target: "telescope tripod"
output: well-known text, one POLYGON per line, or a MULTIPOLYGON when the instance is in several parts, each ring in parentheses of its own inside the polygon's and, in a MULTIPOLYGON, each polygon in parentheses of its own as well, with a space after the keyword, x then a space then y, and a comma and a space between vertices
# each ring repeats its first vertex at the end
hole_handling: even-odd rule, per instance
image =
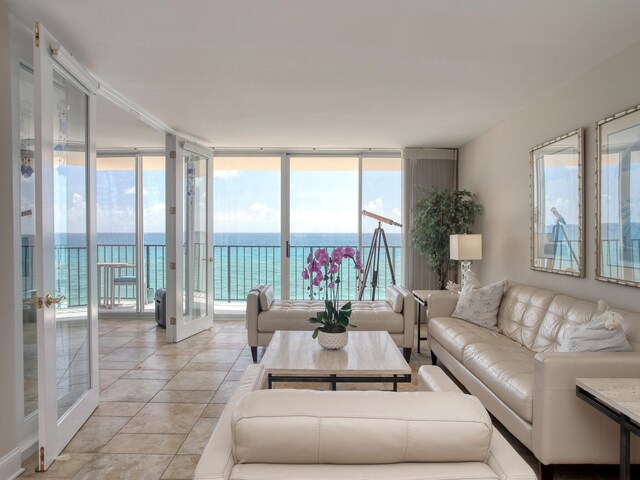
POLYGON ((375 230, 373 236, 368 257, 365 266, 364 272, 358 288, 358 300, 362 300, 366 286, 367 279, 370 271, 373 267, 371 284, 372 294, 371 300, 375 300, 376 290, 378 284, 381 250, 384 245, 385 254, 388 264, 391 277, 391 284, 394 285, 396 284, 394 271, 385 232, 381 226, 381 222, 378 222, 378 226, 375 230))

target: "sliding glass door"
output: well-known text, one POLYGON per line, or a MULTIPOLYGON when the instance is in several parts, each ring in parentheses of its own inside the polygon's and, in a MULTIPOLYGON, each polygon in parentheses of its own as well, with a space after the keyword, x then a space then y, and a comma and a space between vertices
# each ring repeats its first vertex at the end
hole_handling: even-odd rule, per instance
POLYGON ((244 313, 244 304, 248 291, 259 284, 270 284, 274 286, 276 298, 282 298, 281 211, 281 166, 282 160, 280 156, 226 156, 214 156, 214 270, 213 274, 215 302, 214 306, 216 314, 244 313))
MULTIPOLYGON (((289 156, 289 269, 290 299, 308 298, 308 286, 311 279, 303 280, 301 273, 306 264, 307 257, 315 248, 322 247, 331 250, 335 247, 349 245, 356 248, 359 244, 360 217, 359 206, 359 156, 310 156, 289 156)), ((344 269, 346 275, 341 284, 341 298, 354 298, 357 286, 355 269, 344 269)))
POLYGON ((158 288, 165 288, 165 157, 153 151, 141 152, 114 153, 102 152, 97 157, 97 218, 99 302, 101 314, 126 314, 154 311, 154 294, 158 288))
MULTIPOLYGON (((243 314, 247 293, 258 284, 273 284, 276 298, 308 299, 309 280, 301 277, 309 253, 320 247, 352 246, 361 248, 363 264, 369 253, 373 234, 379 223, 361 215, 362 210, 401 222, 401 162, 399 157, 383 153, 323 154, 308 152, 293 154, 254 154, 223 152, 214 157, 214 293, 216 314, 243 314)), ((401 258, 401 227, 383 224, 392 262, 387 262, 383 248, 375 297, 384 298, 384 287, 392 282, 391 269, 395 274, 396 283, 402 283, 401 258)), ((348 268, 341 287, 341 298, 357 298, 357 271, 348 268)), ((371 298, 373 294, 369 277, 363 298, 371 298)))

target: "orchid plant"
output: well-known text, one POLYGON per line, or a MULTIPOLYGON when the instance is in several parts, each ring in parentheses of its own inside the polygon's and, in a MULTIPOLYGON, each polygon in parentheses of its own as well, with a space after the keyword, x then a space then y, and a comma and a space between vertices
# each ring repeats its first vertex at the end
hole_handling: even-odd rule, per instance
POLYGON ((319 330, 328 333, 343 333, 348 326, 356 327, 349 321, 352 310, 352 306, 350 301, 341 306, 339 304, 339 288, 341 281, 343 264, 352 262, 359 275, 364 270, 360 257, 360 252, 352 247, 347 246, 343 247, 335 247, 330 255, 325 248, 320 248, 309 254, 307 258, 307 267, 302 270, 302 279, 311 280, 311 284, 307 289, 309 293, 309 298, 313 300, 316 296, 316 287, 318 291, 317 296, 324 296, 325 309, 309 319, 309 322, 320 325, 313 331, 313 339, 317 337, 319 330))

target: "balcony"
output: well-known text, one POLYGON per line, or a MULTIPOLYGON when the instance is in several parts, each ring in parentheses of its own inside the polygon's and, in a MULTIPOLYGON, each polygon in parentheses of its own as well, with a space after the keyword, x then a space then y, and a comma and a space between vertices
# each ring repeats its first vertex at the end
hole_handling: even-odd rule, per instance
MULTIPOLYGON (((274 285, 277 298, 282 298, 281 279, 281 246, 229 245, 214 246, 214 307, 216 312, 244 314, 244 304, 249 290, 258 284, 270 283, 274 285)), ((66 295, 60 307, 72 314, 73 308, 87 306, 86 283, 87 253, 84 247, 60 246, 55 249, 57 295, 66 295)), ((166 284, 165 257, 165 245, 145 243, 143 265, 144 284, 146 292, 145 311, 152 311, 154 307, 154 293, 159 288, 164 288, 166 284)), ((301 276, 308 255, 319 246, 290 246, 290 299, 307 299, 310 280, 304 280, 301 276)), ((98 262, 115 262, 138 265, 135 245, 99 244, 98 249, 98 262)), ((23 300, 31 299, 36 288, 33 257, 35 246, 22 246, 22 259, 24 272, 31 272, 23 278, 23 300)), ((115 293, 116 304, 109 310, 102 303, 100 311, 136 312, 135 286, 121 286, 115 293)), ((196 244, 195 258, 203 259, 196 263, 196 293, 206 298, 206 257, 204 244, 196 244)), ((340 298, 355 299, 357 294, 357 271, 349 266, 343 270, 344 277, 340 286, 340 298)), ((387 263, 381 259, 376 298, 384 297, 384 286, 391 283, 391 276, 387 263)), ((397 282, 401 282, 401 246, 390 246, 389 250, 397 282)), ((117 274, 123 276, 136 276, 135 268, 120 268, 117 274)), ((109 292, 102 277, 102 299, 109 292)), ((367 258, 370 248, 362 248, 363 263, 367 258)), ((369 287, 365 291, 365 298, 371 298, 371 291, 369 287)), ((322 245, 331 251, 335 246, 322 245)))

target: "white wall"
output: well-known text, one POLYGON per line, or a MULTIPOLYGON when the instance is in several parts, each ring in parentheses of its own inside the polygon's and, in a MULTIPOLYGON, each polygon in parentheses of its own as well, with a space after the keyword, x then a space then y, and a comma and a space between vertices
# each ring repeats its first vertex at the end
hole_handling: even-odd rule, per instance
POLYGON ((478 194, 486 209, 483 219, 478 222, 476 231, 483 234, 483 260, 473 264, 482 282, 491 282, 504 278, 560 292, 592 301, 603 299, 615 307, 640 312, 640 289, 595 280, 595 122, 609 115, 640 103, 640 43, 636 43, 602 64, 531 105, 512 118, 502 123, 462 147, 459 156, 459 185, 478 194), (586 201, 585 208, 586 278, 581 279, 530 270, 530 233, 529 148, 579 127, 585 128, 586 201))
POLYGON ((16 361, 15 335, 16 323, 14 317, 15 308, 14 301, 14 284, 13 229, 14 206, 13 201, 13 180, 15 173, 12 164, 12 139, 10 54, 8 10, 5 1, 0 1, 0 145, 4 145, 0 152, 0 165, 3 173, 0 177, 0 270, 2 277, 0 281, 0 454, 0 479, 11 470, 13 462, 7 456, 16 452, 17 441, 16 432, 16 361))

